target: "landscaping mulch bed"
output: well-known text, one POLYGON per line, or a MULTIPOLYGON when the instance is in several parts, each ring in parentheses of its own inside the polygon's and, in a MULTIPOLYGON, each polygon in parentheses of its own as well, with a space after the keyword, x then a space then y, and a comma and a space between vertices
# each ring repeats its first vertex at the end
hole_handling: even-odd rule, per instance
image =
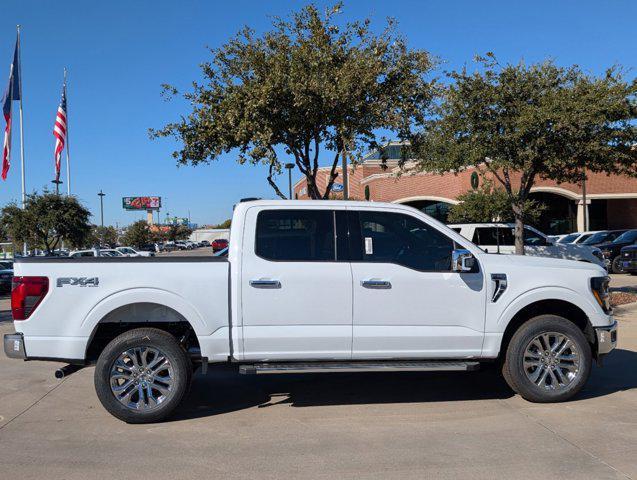
POLYGON ((637 301, 637 294, 633 293, 625 292, 611 292, 610 296, 611 306, 615 306, 628 304, 637 301))

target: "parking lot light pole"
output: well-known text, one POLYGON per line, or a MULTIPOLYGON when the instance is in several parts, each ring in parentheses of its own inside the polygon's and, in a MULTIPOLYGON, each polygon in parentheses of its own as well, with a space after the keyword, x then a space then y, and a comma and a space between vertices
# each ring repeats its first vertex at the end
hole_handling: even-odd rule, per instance
POLYGON ((294 163, 287 163, 286 162, 285 167, 288 171, 289 187, 289 199, 292 199, 292 183, 291 172, 295 165, 294 163))
POLYGON ((98 194, 98 196, 100 197, 100 201, 101 221, 101 226, 104 227, 104 217, 103 202, 103 198, 106 194, 102 192, 102 189, 98 194))

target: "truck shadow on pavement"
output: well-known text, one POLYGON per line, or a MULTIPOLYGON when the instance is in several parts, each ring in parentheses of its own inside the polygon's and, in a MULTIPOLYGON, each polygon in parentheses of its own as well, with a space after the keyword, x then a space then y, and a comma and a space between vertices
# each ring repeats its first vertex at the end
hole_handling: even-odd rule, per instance
MULTIPOLYGON (((265 408, 275 405, 285 404, 297 407, 402 403, 445 402, 511 398, 515 395, 499 374, 498 368, 494 364, 478 372, 459 373, 443 372, 437 373, 419 372, 364 373, 288 374, 253 376, 243 376, 230 369, 211 369, 207 376, 196 375, 188 398, 171 420, 180 420, 211 416, 254 407, 265 408)), ((637 352, 618 349, 606 359, 602 369, 594 365, 591 377, 583 390, 574 400, 580 400, 602 396, 616 392, 637 388, 637 352)))

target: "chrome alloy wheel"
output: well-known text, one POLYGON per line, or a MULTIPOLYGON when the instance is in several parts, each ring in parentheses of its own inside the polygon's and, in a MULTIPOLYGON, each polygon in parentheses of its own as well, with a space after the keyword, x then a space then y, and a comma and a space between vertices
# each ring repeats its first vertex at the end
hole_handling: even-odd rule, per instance
POLYGON ((156 348, 146 347, 135 347, 120 354, 113 364, 110 371, 110 384, 111 390, 116 399, 129 409, 138 410, 148 410, 156 407, 171 397, 173 393, 174 375, 173 368, 166 355, 156 348))
POLYGON ((530 341, 525 350, 523 362, 525 374, 530 381, 539 387, 554 391, 567 388, 577 377, 580 372, 580 354, 575 343, 564 334, 555 332, 547 332, 537 336, 530 341))

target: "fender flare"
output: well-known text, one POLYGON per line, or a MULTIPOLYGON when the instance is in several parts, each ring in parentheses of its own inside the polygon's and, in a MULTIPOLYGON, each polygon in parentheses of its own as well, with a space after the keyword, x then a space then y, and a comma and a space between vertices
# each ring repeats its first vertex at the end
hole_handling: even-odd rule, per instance
POLYGON ((184 298, 174 293, 165 290, 154 288, 133 288, 116 292, 104 298, 89 311, 82 321, 80 328, 82 335, 90 337, 99 323, 105 316, 118 308, 137 303, 152 303, 164 306, 174 310, 188 321, 197 335, 208 335, 213 332, 206 331, 209 329, 200 313, 184 298))
POLYGON ((560 300, 571 304, 577 307, 585 313, 591 323, 600 316, 591 300, 587 299, 577 292, 568 288, 559 286, 551 286, 547 287, 540 287, 524 292, 514 299, 504 308, 497 321, 496 328, 497 332, 504 332, 514 316, 524 308, 534 303, 549 300, 560 300))

